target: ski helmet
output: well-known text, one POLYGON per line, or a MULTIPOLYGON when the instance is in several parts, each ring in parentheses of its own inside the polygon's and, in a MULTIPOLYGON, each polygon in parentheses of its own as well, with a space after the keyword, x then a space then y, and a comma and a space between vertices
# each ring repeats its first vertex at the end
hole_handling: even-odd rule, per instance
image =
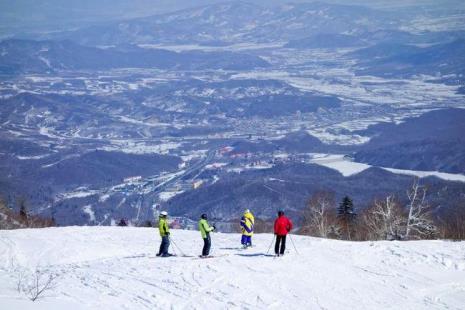
POLYGON ((201 215, 201 218, 206 220, 207 218, 207 213, 206 215, 205 213, 201 215))
POLYGON ((243 212, 246 213, 250 213, 250 211, 251 210, 247 209, 243 212))
POLYGON ((161 211, 160 214, 160 216, 167 217, 165 216, 169 216, 168 215, 167 211, 161 211))
POLYGON ((284 211, 283 210, 279 210, 278 212, 278 216, 280 216, 284 215, 284 211))

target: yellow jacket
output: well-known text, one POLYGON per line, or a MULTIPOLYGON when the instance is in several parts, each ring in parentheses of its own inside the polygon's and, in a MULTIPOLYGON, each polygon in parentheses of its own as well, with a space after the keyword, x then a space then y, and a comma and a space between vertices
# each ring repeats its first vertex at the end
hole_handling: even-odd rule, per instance
POLYGON ((163 237, 169 235, 169 227, 166 218, 160 217, 159 220, 159 228, 160 236, 163 237))
POLYGON ((252 223, 253 226, 254 224, 254 217, 252 213, 250 212, 246 212, 245 214, 244 212, 244 217, 249 219, 252 223))
POLYGON ((251 236, 253 235, 254 225, 254 216, 249 212, 245 213, 244 212, 244 216, 241 219, 240 226, 241 224, 241 230, 242 234, 247 236, 251 236))

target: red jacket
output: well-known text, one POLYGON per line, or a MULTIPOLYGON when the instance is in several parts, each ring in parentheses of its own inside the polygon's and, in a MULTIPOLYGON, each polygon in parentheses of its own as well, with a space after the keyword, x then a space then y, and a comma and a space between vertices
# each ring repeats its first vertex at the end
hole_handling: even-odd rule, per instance
POLYGON ((282 215, 283 216, 279 216, 275 221, 274 226, 274 233, 278 235, 283 236, 287 235, 289 233, 293 226, 292 223, 286 216, 282 215))

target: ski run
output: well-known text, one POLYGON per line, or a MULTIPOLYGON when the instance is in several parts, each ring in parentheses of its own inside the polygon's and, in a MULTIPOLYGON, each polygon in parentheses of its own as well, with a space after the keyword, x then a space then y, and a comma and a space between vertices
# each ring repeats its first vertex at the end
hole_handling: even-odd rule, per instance
POLYGON ((165 258, 156 257, 160 241, 157 229, 124 227, 65 227, 63 228, 29 229, 10 231, 0 231, 0 309, 48 309, 265 309, 465 309, 465 242, 437 241, 381 242, 353 242, 330 240, 293 235, 288 242, 286 254, 280 258, 266 253, 273 239, 272 234, 256 234, 253 238, 253 248, 241 250, 239 234, 212 233, 212 259, 198 259, 202 246, 202 240, 198 231, 171 230, 171 237, 178 247, 171 245, 170 252, 179 255, 165 258), (34 302, 30 300, 36 289, 37 272, 40 287, 52 276, 51 283, 34 302))

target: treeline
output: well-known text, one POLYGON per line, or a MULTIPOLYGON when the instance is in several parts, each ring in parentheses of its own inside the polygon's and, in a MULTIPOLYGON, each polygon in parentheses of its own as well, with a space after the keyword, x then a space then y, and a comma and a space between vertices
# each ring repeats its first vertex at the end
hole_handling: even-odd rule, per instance
POLYGON ((7 206, 4 200, 0 199, 0 230, 10 229, 31 228, 37 228, 50 227, 55 226, 55 222, 54 218, 45 218, 35 215, 29 213, 25 199, 18 199, 17 203, 17 207, 18 211, 15 211, 7 207, 7 206))
POLYGON ((406 197, 398 197, 390 194, 382 199, 376 199, 367 207, 358 212, 349 196, 344 197, 342 201, 337 205, 334 193, 323 191, 315 193, 309 200, 303 212, 303 221, 300 233, 313 236, 345 240, 354 240, 358 241, 375 240, 449 239, 460 240, 465 240, 465 205, 456 205, 443 210, 434 210, 426 199, 427 188, 419 183, 419 179, 415 179, 410 188, 406 189, 406 197))

